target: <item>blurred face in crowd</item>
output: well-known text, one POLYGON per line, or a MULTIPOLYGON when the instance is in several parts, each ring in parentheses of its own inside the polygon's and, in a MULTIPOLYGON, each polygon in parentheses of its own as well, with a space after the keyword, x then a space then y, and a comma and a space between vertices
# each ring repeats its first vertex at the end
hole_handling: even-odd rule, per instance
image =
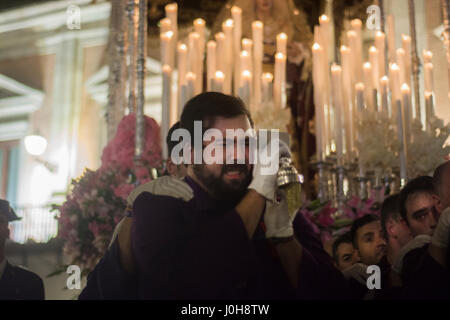
POLYGON ((443 173, 440 184, 437 191, 439 194, 439 196, 435 196, 436 203, 436 207, 440 213, 441 212, 445 210, 445 209, 450 207, 450 166, 447 166, 446 170, 443 173))
POLYGON ((389 218, 386 222, 386 228, 389 238, 394 240, 398 243, 399 247, 402 247, 412 239, 412 236, 411 231, 406 222, 401 218, 398 220, 392 219, 394 218, 389 218))
POLYGON ((373 265, 378 264, 385 254, 386 250, 386 241, 383 235, 380 221, 373 221, 359 228, 356 233, 356 239, 357 251, 359 255, 361 263, 368 265, 373 265))
POLYGON ((415 236, 425 234, 431 236, 436 228, 437 222, 439 218, 439 214, 435 206, 435 201, 433 197, 430 193, 422 192, 417 192, 408 196, 405 205, 406 210, 407 214, 407 222, 410 229, 414 237, 415 236))
POLYGON ((343 271, 357 262, 357 257, 354 253, 354 248, 352 243, 350 242, 343 242, 338 245, 336 252, 337 259, 336 263, 339 270, 343 271))
MULTIPOLYGON (((232 118, 217 117, 214 121, 212 127, 222 132, 223 141, 217 141, 213 138, 209 141, 203 141, 203 151, 208 145, 213 143, 222 150, 223 159, 222 163, 215 163, 207 164, 204 160, 202 164, 196 164, 192 165, 193 174, 195 179, 202 184, 205 190, 209 192, 216 198, 222 200, 239 200, 243 197, 252 178, 252 166, 249 162, 249 143, 248 139, 241 139, 237 138, 233 141, 227 141, 226 129, 241 129, 245 132, 252 127, 246 115, 240 115, 232 118), (243 161, 246 163, 238 164, 237 146, 244 147, 243 161), (227 143, 233 147, 227 149, 227 143)), ((211 154, 215 157, 215 149, 211 154)), ((192 153, 192 159, 195 157, 192 153)))
POLYGON ((187 172, 187 166, 183 164, 176 165, 170 158, 168 160, 167 158, 166 164, 167 172, 168 172, 170 176, 176 177, 180 179, 182 179, 186 176, 187 172))

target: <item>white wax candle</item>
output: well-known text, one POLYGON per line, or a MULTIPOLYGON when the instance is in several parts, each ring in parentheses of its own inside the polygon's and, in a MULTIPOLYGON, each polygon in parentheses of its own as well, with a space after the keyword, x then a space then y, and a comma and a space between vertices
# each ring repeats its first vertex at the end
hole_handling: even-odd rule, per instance
POLYGON ((247 70, 251 72, 251 57, 248 51, 241 51, 240 56, 240 58, 241 74, 246 70, 247 70))
POLYGON ((353 103, 353 88, 351 62, 351 53, 349 48, 343 45, 340 49, 342 65, 342 73, 343 95, 343 111, 345 120, 346 128, 346 150, 349 156, 353 155, 350 153, 354 151, 354 145, 353 110, 354 110, 353 103))
POLYGON ((164 18, 160 20, 160 33, 164 33, 170 31, 172 31, 171 26, 171 20, 168 18, 164 18))
POLYGON ((213 81, 213 91, 223 93, 223 89, 225 77, 224 73, 221 71, 216 71, 215 74, 213 81))
POLYGON ((331 27, 330 23, 330 19, 324 14, 319 17, 320 31, 321 40, 320 44, 323 49, 325 59, 327 68, 326 67, 328 73, 329 50, 330 44, 330 27, 331 27))
POLYGON ((432 63, 432 54, 433 56, 432 52, 424 49, 423 52, 423 58, 424 64, 428 63, 432 63))
POLYGON ((165 64, 162 68, 163 81, 162 106, 161 131, 161 135, 163 150, 163 159, 167 159, 168 154, 167 145, 166 147, 165 137, 167 136, 170 126, 170 120, 174 111, 171 107, 171 91, 172 69, 169 65, 165 64))
POLYGON ((205 20, 199 18, 193 21, 194 28, 194 30, 198 35, 199 33, 200 41, 200 48, 202 52, 203 52, 205 45, 205 20))
POLYGON ((365 109, 364 102, 364 84, 360 82, 355 84, 355 88, 356 104, 357 108, 355 109, 359 112, 365 111, 363 110, 365 109))
POLYGON ((165 10, 166 16, 170 21, 171 22, 170 26, 172 33, 173 31, 173 35, 170 53, 170 62, 173 70, 175 59, 176 46, 178 41, 178 26, 177 21, 178 11, 178 7, 177 3, 172 3, 165 6, 165 10))
POLYGON ((276 38, 276 42, 277 52, 281 52, 284 55, 288 54, 287 53, 287 44, 288 36, 284 33, 279 33, 276 38))
POLYGON ((373 77, 371 64, 369 62, 365 62, 363 67, 364 73, 364 80, 365 92, 364 94, 366 103, 370 111, 375 111, 374 94, 373 77))
POLYGON ((389 80, 387 76, 383 76, 380 80, 380 84, 381 102, 381 111, 386 114, 390 116, 391 114, 388 104, 388 90, 389 80))
POLYGON ((321 161, 324 159, 325 143, 324 134, 325 136, 324 117, 323 92, 321 88, 323 84, 322 77, 322 72, 320 71, 321 65, 321 60, 322 48, 318 43, 314 43, 312 47, 313 63, 313 74, 314 96, 315 118, 316 145, 316 157, 317 161, 321 161))
POLYGON ((406 144, 410 144, 411 134, 412 112, 411 91, 407 83, 403 83, 401 87, 402 101, 403 105, 404 119, 404 124, 405 130, 404 128, 406 144))
POLYGON ((226 62, 224 68, 225 79, 224 88, 224 93, 228 94, 232 94, 233 90, 232 86, 233 72, 233 65, 234 61, 233 52, 233 35, 234 23, 232 19, 228 19, 222 23, 222 30, 225 36, 225 51, 223 52, 224 56, 226 62))
POLYGON ((401 182, 402 184, 406 183, 407 177, 407 171, 406 167, 407 161, 407 151, 405 137, 403 117, 403 113, 401 101, 397 100, 394 105, 398 106, 397 107, 397 131, 398 139, 400 142, 401 146, 399 158, 400 158, 400 176, 401 182))
POLYGON ((252 48, 253 44, 252 40, 247 38, 243 38, 242 41, 242 51, 246 51, 250 53, 252 53, 252 48))
POLYGON ((275 56, 275 64, 274 87, 274 99, 276 108, 284 108, 285 101, 284 96, 285 92, 284 89, 286 77, 286 56, 281 53, 277 53, 275 56))
POLYGON ((196 95, 195 91, 196 75, 192 72, 188 72, 186 75, 186 81, 188 96, 188 100, 195 96, 196 95))
POLYGON ((402 84, 406 82, 407 84, 406 73, 405 52, 403 48, 398 48, 396 51, 397 59, 397 63, 399 67, 400 73, 400 77, 399 75, 400 81, 401 85, 402 84))
POLYGON ((177 50, 178 68, 178 84, 177 88, 178 98, 178 114, 180 114, 180 112, 184 106, 182 96, 182 87, 185 83, 185 76, 187 72, 187 49, 188 51, 186 44, 182 43, 181 42, 178 46, 177 50))
POLYGON ((231 9, 231 15, 234 23, 233 34, 233 52, 234 68, 233 72, 234 76, 234 89, 235 93, 239 88, 238 87, 240 80, 240 73, 241 69, 240 64, 239 57, 241 50, 242 25, 242 9, 234 5, 231 9))
MULTIPOLYGON (((200 44, 200 38, 199 34, 195 32, 190 32, 188 38, 189 36, 189 71, 196 75, 199 75, 202 69, 203 59, 199 59, 201 53, 200 44)), ((202 83, 200 78, 200 80, 196 78, 194 89, 194 93, 197 94, 201 93, 202 89, 202 83)))
POLYGON ((411 68, 412 64, 411 55, 411 37, 407 35, 402 34, 402 47, 405 53, 404 59, 405 69, 404 74, 405 78, 405 82, 411 87, 411 68))
POLYGON ((272 101, 273 91, 273 82, 272 84, 273 79, 273 75, 270 73, 264 73, 262 76, 262 93, 263 91, 262 100, 264 102, 270 102, 272 101))
POLYGON ((371 65, 372 69, 372 77, 373 75, 372 81, 374 88, 378 90, 379 88, 379 80, 380 78, 379 73, 379 69, 378 65, 379 61, 379 56, 378 58, 379 53, 375 46, 371 46, 369 50, 369 61, 371 65))
POLYGON ((431 63, 426 63, 424 67, 424 90, 430 92, 434 92, 433 73, 433 64, 431 63))
POLYGON ((205 22, 203 19, 199 18, 193 21, 195 31, 199 36, 199 49, 198 56, 200 60, 198 64, 197 65, 196 75, 200 75, 196 77, 196 92, 200 94, 203 90, 203 63, 205 52, 205 41, 206 43, 205 34, 205 22))
POLYGON ((320 25, 315 25, 314 28, 314 43, 316 43, 320 46, 323 41, 321 33, 320 25))
POLYGON ((252 110, 251 101, 251 88, 252 76, 250 71, 248 70, 244 70, 241 75, 241 84, 239 90, 239 96, 243 101, 249 110, 252 110))
POLYGON ((434 105, 433 98, 433 93, 431 92, 425 91, 424 96, 425 94, 425 119, 426 131, 429 132, 431 131, 431 121, 434 116, 434 108, 433 103, 434 105))
POLYGON ((160 57, 162 66, 163 65, 168 65, 170 68, 171 66, 170 54, 171 48, 171 44, 173 37, 173 31, 169 31, 164 33, 160 34, 160 52, 161 56, 160 57))
POLYGON ((395 63, 394 63, 390 65, 390 88, 392 96, 392 104, 395 106, 396 101, 401 99, 400 94, 400 70, 397 64, 395 63))
POLYGON ((224 33, 220 32, 215 35, 216 45, 216 71, 220 71, 223 73, 225 69, 225 65, 226 61, 224 58, 225 46, 226 45, 225 41, 225 37, 224 33))
POLYGON ((395 34, 395 25, 394 18, 392 15, 388 15, 387 19, 388 39, 389 63, 396 63, 396 55, 395 34))
POLYGON ((347 32, 347 37, 350 50, 352 65, 353 73, 355 82, 362 82, 363 80, 362 65, 361 61, 362 61, 360 56, 358 56, 357 34, 355 31, 352 30, 347 32))
MULTIPOLYGON (((356 50, 354 56, 356 65, 358 66, 358 71, 361 73, 361 67, 363 64, 362 40, 362 21, 359 19, 355 19, 351 20, 351 26, 352 30, 356 33, 356 50)), ((358 77, 358 81, 362 81, 362 75, 360 74, 358 77)))
POLYGON ((214 77, 214 75, 216 71, 216 52, 217 48, 216 47, 216 43, 214 40, 210 40, 207 44, 207 90, 210 91, 212 90, 212 81, 214 77))
POLYGON ((260 21, 253 21, 252 24, 252 30, 253 52, 253 77, 254 81, 253 92, 254 95, 253 100, 254 105, 257 106, 261 103, 261 77, 262 73, 263 49, 263 23, 260 21))
POLYGON ((343 105, 342 88, 342 70, 340 66, 333 64, 331 68, 331 73, 333 89, 334 113, 335 126, 336 130, 336 150, 338 167, 343 165, 343 156, 344 142, 343 137, 345 137, 345 128, 346 124, 343 118, 342 103, 343 105))
POLYGON ((382 31, 377 31, 375 35, 375 47, 376 47, 378 51, 379 67, 379 76, 381 77, 385 75, 386 75, 385 50, 385 35, 382 31))

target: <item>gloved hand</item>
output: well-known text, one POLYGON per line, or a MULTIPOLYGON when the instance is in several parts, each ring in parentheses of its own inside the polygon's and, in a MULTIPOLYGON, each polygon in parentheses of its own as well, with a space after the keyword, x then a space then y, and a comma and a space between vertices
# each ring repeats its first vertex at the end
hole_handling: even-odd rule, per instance
POLYGON ((286 198, 286 194, 285 190, 278 190, 277 194, 280 199, 279 202, 270 201, 266 201, 266 207, 264 215, 264 223, 266 227, 266 238, 284 238, 288 237, 293 236, 293 230, 292 223, 299 208, 294 209, 291 215, 288 211, 288 206, 286 198))
POLYGON ((449 207, 442 212, 437 225, 436 229, 435 229, 431 239, 431 243, 437 247, 442 248, 447 248, 449 244, 448 241, 449 241, 450 221, 450 207, 449 207))
POLYGON ((361 263, 356 263, 348 268, 342 271, 342 272, 344 276, 347 280, 351 278, 355 279, 357 281, 361 284, 365 286, 369 275, 367 271, 368 266, 361 263))
POLYGON ((407 243, 400 251, 393 264, 392 265, 392 270, 398 274, 402 274, 403 262, 404 258, 408 252, 409 253, 412 250, 423 247, 425 244, 430 243, 431 239, 432 238, 428 235, 418 235, 407 243))
POLYGON ((274 201, 275 195, 277 174, 279 167, 279 159, 282 157, 290 157, 291 155, 288 145, 279 139, 272 139, 266 144, 260 145, 258 151, 259 154, 256 163, 253 168, 253 178, 248 188, 254 190, 262 196, 269 200, 274 201), (262 164, 260 154, 268 158, 264 160, 270 163, 272 167, 270 169, 267 163, 262 164))

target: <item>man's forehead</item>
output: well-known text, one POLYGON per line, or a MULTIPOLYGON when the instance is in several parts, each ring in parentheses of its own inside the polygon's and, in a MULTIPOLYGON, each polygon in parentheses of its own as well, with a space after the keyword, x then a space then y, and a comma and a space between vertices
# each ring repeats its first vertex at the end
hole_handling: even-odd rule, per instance
POLYGON ((338 251, 342 252, 343 251, 352 251, 353 249, 353 244, 349 242, 344 242, 340 243, 338 247, 338 251))
POLYGON ((381 224, 379 220, 375 221, 373 221, 364 225, 365 226, 360 227, 358 231, 359 235, 362 236, 365 234, 372 232, 376 232, 380 230, 381 230, 381 224))
POLYGON ((422 208, 426 207, 433 203, 433 198, 431 194, 427 192, 417 192, 408 196, 407 200, 406 201, 406 208, 408 213, 412 213, 412 211, 416 211, 418 207, 422 208))
POLYGON ((247 116, 245 115, 238 115, 238 116, 230 118, 220 117, 215 117, 214 122, 211 127, 220 130, 225 136, 227 128, 228 129, 241 129, 245 131, 252 128, 249 120, 247 116))

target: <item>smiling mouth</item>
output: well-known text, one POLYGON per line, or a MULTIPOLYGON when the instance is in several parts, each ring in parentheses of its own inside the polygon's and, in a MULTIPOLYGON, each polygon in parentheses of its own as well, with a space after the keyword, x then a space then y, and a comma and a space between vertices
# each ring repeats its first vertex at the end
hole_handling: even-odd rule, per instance
POLYGON ((243 174, 243 172, 239 170, 234 170, 226 172, 224 176, 231 179, 236 179, 241 178, 241 177, 243 174))

